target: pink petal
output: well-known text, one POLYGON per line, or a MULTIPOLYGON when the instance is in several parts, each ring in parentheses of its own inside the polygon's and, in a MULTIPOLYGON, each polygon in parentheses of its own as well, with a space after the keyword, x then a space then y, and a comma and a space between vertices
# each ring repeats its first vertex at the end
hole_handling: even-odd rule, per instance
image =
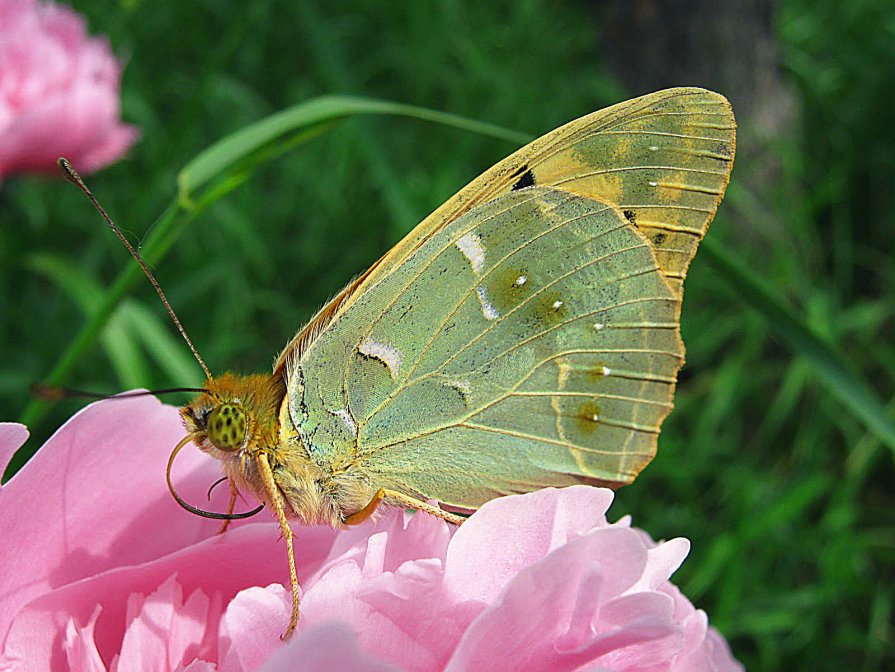
POLYGON ((303 672, 329 672, 337 670, 356 672, 397 672, 399 668, 364 653, 358 646, 356 637, 349 627, 335 623, 323 623, 296 635, 286 646, 279 649, 267 663, 261 668, 259 672, 292 672, 299 669, 303 672))
POLYGON ((695 651, 692 659, 687 659, 675 666, 675 672, 698 672, 702 670, 709 670, 713 672, 742 672, 746 668, 734 659, 728 643, 715 628, 708 628, 705 639, 700 648, 695 651))
POLYGON ((30 434, 24 425, 18 423, 4 422, 0 422, 0 476, 5 471, 13 454, 24 444, 30 434))
MULTIPOLYGON (((170 555, 140 565, 117 568, 48 592, 31 602, 20 611, 12 623, 5 645, 4 654, 11 658, 28 661, 31 669, 61 669, 52 665, 53 654, 63 627, 71 618, 77 623, 86 623, 98 602, 104 609, 96 623, 95 638, 97 647, 104 660, 109 661, 116 652, 121 651, 127 627, 131 625, 134 607, 129 601, 131 594, 152 595, 175 574, 184 594, 200 590, 213 601, 203 626, 215 636, 221 616, 220 605, 229 603, 240 590, 255 585, 268 585, 274 582, 288 585, 288 568, 278 525, 272 522, 247 525, 229 530, 226 534, 208 539, 170 555)), ((306 529, 300 549, 301 581, 307 580, 306 565, 312 572, 326 556, 332 541, 333 530, 323 527, 306 529)), ((202 642, 198 655, 211 658, 218 646, 213 636, 202 642)), ((288 611, 277 625, 284 630, 288 622, 288 611)))
POLYGON ((255 670, 283 644, 281 638, 290 615, 291 593, 281 584, 272 584, 265 588, 252 587, 242 591, 229 603, 221 623, 222 653, 218 656, 221 661, 221 672, 240 672, 244 670, 255 670))
POLYGON ((133 592, 128 599, 128 622, 122 643, 120 656, 112 672, 125 672, 129 670, 172 670, 197 658, 200 643, 205 637, 210 605, 209 599, 200 589, 196 589, 184 603, 182 587, 173 575, 148 596, 133 592))
POLYGON ((92 146, 86 147, 79 159, 79 169, 86 173, 93 172, 116 161, 124 155, 127 151, 141 136, 140 132, 135 126, 120 124, 110 124, 104 128, 101 135, 92 146))
MULTIPOLYGON (((391 510, 370 523, 339 533, 327 528, 300 528, 295 542, 303 599, 298 633, 285 645, 278 639, 289 617, 288 575, 284 543, 268 512, 215 537, 216 523, 195 519, 174 505, 164 483, 164 458, 184 433, 176 411, 144 398, 115 400, 91 406, 67 423, 0 493, 0 560, 14 571, 0 578, 0 627, 8 629, 0 669, 168 670, 389 669, 383 660, 407 670, 458 669, 556 669, 655 670, 740 669, 706 618, 667 581, 690 548, 684 539, 657 544, 625 519, 610 526, 604 515, 613 495, 607 491, 579 486, 504 498, 487 504, 458 530, 430 516, 391 510)), ((188 500, 201 504, 205 488, 217 475, 219 467, 196 450, 185 450, 174 471, 178 489, 188 500)), ((21 427, 0 426, 0 455, 25 438, 21 427)), ((215 494, 226 501, 225 488, 215 494)))
POLYGON ((605 514, 613 498, 611 490, 582 486, 561 489, 549 488, 523 495, 501 498, 488 502, 457 531, 452 540, 447 555, 445 580, 460 598, 490 603, 495 599, 509 579, 556 548, 597 526, 606 524, 605 514))
POLYGON ((199 660, 195 660, 188 664, 188 665, 176 668, 175 672, 218 672, 218 668, 215 663, 199 660))
POLYGON ((638 620, 644 614, 656 615, 665 620, 671 621, 674 616, 674 601, 664 594, 650 591, 646 592, 627 593, 608 601, 600 608, 599 619, 599 627, 608 628, 619 627, 638 620))
POLYGON ((55 172, 55 158, 65 154, 81 172, 89 172, 119 158, 138 137, 136 129, 119 122, 119 94, 121 69, 106 40, 88 37, 84 20, 69 8, 42 2, 7 0, 0 3, 0 108, 0 177, 16 172, 55 172))
POLYGON ((341 531, 332 549, 331 557, 340 559, 353 548, 356 553, 361 547, 366 554, 369 541, 374 535, 382 533, 383 554, 380 560, 381 571, 395 571, 404 561, 427 557, 445 558, 449 541, 458 528, 433 516, 396 509, 386 509, 376 520, 341 531))
POLYGON ((646 615, 638 624, 605 632, 596 632, 583 624, 596 618, 601 603, 635 583, 645 563, 646 550, 636 534, 625 528, 605 528, 596 530, 557 549, 542 560, 523 570, 509 582, 505 592, 470 625, 448 665, 447 670, 549 669, 554 670, 572 670, 609 652, 643 642, 653 642, 677 634, 672 622, 646 615), (583 591, 587 599, 578 601, 583 591))
POLYGON ((376 615, 382 617, 395 630, 382 628, 376 637, 369 637, 360 629, 360 639, 366 651, 383 658, 400 664, 405 670, 421 670, 442 669, 468 626, 484 607, 481 603, 468 601, 457 603, 447 591, 442 580, 443 574, 441 561, 433 558, 405 562, 397 571, 370 580, 356 590, 358 598, 371 608, 376 615), (409 638, 415 642, 413 646, 406 645, 409 638))
POLYGON ((107 672, 107 668, 103 663, 95 644, 94 637, 95 624, 102 610, 98 604, 88 622, 82 628, 76 625, 73 618, 66 624, 64 649, 68 666, 72 672, 107 672))
POLYGON ((108 98, 104 91, 94 86, 71 92, 62 92, 46 96, 44 100, 30 108, 27 115, 18 115, 0 137, 0 155, 4 172, 48 172, 53 170, 56 157, 66 156, 79 168, 89 150, 101 140, 109 121, 117 116, 117 100, 108 98))
POLYGON ((648 550, 649 558, 644 573, 640 578, 636 585, 631 588, 631 591, 654 590, 666 583, 671 576, 681 565, 690 551, 690 543, 688 539, 682 538, 676 538, 654 545, 648 550))
MULTIPOLYGON (((167 491, 163 473, 167 454, 185 434, 176 410, 150 397, 111 400, 92 404, 70 419, 0 491, 0 531, 6 542, 0 546, 0 565, 11 569, 0 574, 0 638, 6 633, 12 615, 25 603, 48 590, 119 565, 139 563, 168 553, 215 533, 216 525, 181 511, 167 491), (18 562, 21 557, 30 558, 28 563, 18 562)), ((205 487, 217 477, 217 466, 197 451, 184 451, 184 460, 178 467, 183 494, 192 501, 202 501, 205 487)))
POLYGON ((661 592, 669 596, 673 600, 675 612, 674 618, 684 626, 686 641, 684 649, 676 659, 673 668, 674 672, 698 672, 702 670, 734 672, 744 669, 742 665, 734 659, 726 640, 713 628, 708 625, 708 618, 704 611, 695 609, 691 602, 681 594, 680 590, 672 584, 666 583, 660 588, 661 592))
MULTIPOLYGON (((377 586, 390 577, 390 573, 382 574, 384 533, 377 533, 371 537, 364 556, 360 558, 354 553, 347 554, 341 562, 331 562, 315 577, 304 584, 305 590, 302 606, 302 617, 299 628, 309 628, 333 620, 351 625, 359 635, 362 648, 371 655, 401 663, 405 669, 421 669, 407 664, 413 661, 432 660, 426 644, 413 629, 408 632, 379 610, 377 599, 371 599, 366 589, 373 580, 377 586)), ((424 564, 441 566, 440 559, 414 561, 424 564)), ((413 612, 420 616, 419 604, 414 605, 413 612)))

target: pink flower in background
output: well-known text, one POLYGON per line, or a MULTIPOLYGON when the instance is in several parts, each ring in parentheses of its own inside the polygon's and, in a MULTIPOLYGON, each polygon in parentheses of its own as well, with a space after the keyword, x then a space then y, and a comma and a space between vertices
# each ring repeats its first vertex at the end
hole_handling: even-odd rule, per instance
POLYGON ((15 172, 55 172, 55 161, 60 156, 67 156, 81 173, 90 172, 119 159, 138 137, 137 129, 119 122, 119 93, 121 69, 105 39, 89 38, 84 20, 69 8, 35 0, 0 0, 0 180, 15 172))
MULTIPOLYGON (((296 527, 297 554, 304 599, 298 633, 286 644, 278 639, 289 618, 285 547, 269 512, 234 525, 225 535, 215 535, 217 523, 189 515, 173 502, 163 481, 167 453, 184 434, 176 410, 148 397, 94 403, 70 420, 0 492, 0 670, 225 670, 450 670, 740 670, 723 639, 668 580, 690 549, 684 538, 657 544, 625 520, 609 525, 604 515, 612 499, 611 491, 581 486, 498 499, 486 505, 458 530, 430 516, 389 511, 378 521, 340 532, 321 527, 296 527)), ((226 487, 207 505, 204 492, 217 476, 217 464, 196 450, 184 452, 174 478, 186 500, 219 510, 225 506, 226 487)), ((0 424, 0 464, 26 438, 24 427, 0 424)))

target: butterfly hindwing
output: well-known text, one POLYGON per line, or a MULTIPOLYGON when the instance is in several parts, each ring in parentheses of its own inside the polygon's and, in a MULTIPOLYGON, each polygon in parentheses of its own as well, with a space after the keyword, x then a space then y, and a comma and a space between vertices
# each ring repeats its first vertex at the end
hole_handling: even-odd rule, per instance
POLYGON ((381 283, 357 298, 307 350, 300 365, 305 380, 316 380, 316 395, 304 397, 312 415, 304 428, 313 433, 316 419, 327 425, 315 452, 330 463, 344 458, 369 473, 377 484, 459 506, 473 507, 499 494, 585 481, 628 482, 653 455, 658 425, 670 409, 674 378, 684 355, 676 329, 677 300, 661 274, 651 247, 612 205, 547 188, 532 187, 504 195, 469 212, 434 235, 381 283))
POLYGON ((500 494, 582 482, 617 484, 631 481, 654 454, 660 424, 670 410, 677 373, 684 359, 678 326, 682 279, 727 183, 733 150, 733 120, 724 98, 695 88, 656 93, 585 117, 539 139, 491 169, 436 212, 322 313, 327 319, 304 330, 301 345, 283 353, 277 367, 291 363, 287 400, 289 415, 316 462, 330 471, 356 470, 376 486, 471 509, 500 494))

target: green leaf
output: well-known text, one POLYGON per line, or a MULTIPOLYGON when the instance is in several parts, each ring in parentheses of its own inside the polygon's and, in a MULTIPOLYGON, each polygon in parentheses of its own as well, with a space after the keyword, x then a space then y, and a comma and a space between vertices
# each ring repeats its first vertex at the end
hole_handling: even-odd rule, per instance
POLYGON ((888 417, 884 405, 861 377, 851 368, 835 346, 822 338, 789 306, 782 301, 760 277, 710 237, 701 244, 702 255, 735 290, 742 301, 760 314, 778 337, 795 353, 803 357, 830 393, 847 408, 875 435, 895 453, 895 426, 888 417))
POLYGON ((363 97, 333 95, 315 98, 295 105, 244 128, 220 140, 194 158, 178 175, 179 202, 190 209, 199 198, 199 190, 230 172, 244 169, 255 153, 269 151, 274 142, 294 142, 292 135, 299 132, 298 142, 303 142, 325 129, 331 122, 359 115, 393 115, 423 120, 520 144, 528 143, 530 136, 497 126, 426 108, 363 97))
MULTIPOLYGON (((129 323, 127 314, 134 304, 127 302, 118 307, 105 324, 100 333, 99 340, 122 386, 127 389, 139 387, 148 379, 149 365, 134 336, 135 331, 129 323)), ((59 289, 70 296, 89 320, 95 310, 95 306, 102 300, 103 290, 99 283, 93 278, 82 272, 71 262, 58 256, 46 254, 36 254, 29 257, 27 264, 31 269, 43 275, 56 284, 59 289)))
POLYGON ((153 361, 164 373, 166 379, 171 381, 172 386, 182 386, 195 387, 201 384, 201 370, 194 359, 177 334, 172 333, 169 326, 158 313, 153 312, 141 303, 128 300, 123 306, 122 317, 128 329, 151 356, 153 361))

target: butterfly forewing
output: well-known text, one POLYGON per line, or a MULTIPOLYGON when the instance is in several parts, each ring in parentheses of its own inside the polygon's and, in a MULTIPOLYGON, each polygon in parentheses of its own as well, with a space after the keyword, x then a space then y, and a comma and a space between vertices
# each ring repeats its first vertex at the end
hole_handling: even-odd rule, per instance
POLYGON ((616 204, 633 225, 640 227, 658 252, 660 266, 678 293, 688 266, 724 194, 734 157, 736 123, 728 100, 716 93, 694 87, 664 90, 614 105, 571 122, 528 144, 481 175, 428 217, 366 274, 360 288, 374 284, 447 221, 526 182, 563 189, 616 204))

